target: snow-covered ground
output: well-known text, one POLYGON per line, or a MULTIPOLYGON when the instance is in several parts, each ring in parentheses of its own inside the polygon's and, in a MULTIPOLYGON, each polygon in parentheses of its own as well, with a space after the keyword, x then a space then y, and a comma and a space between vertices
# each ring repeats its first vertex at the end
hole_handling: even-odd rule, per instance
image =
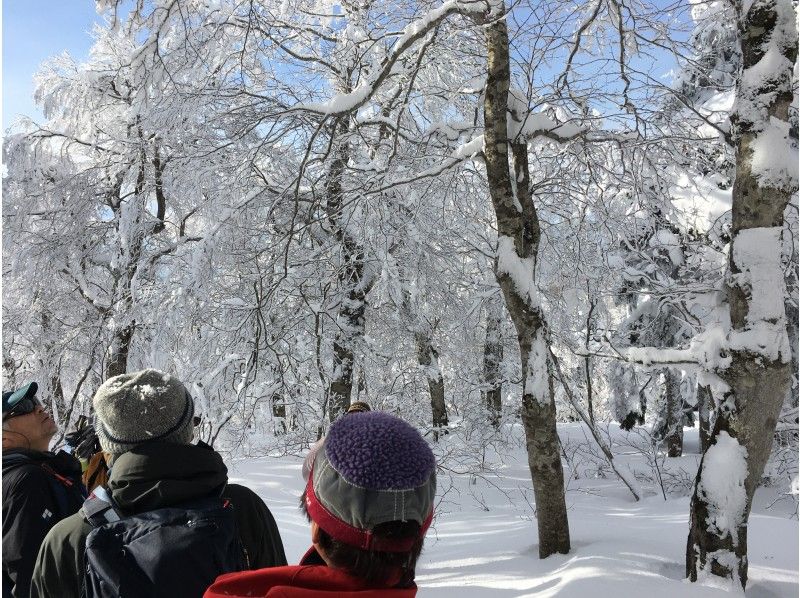
MULTIPOLYGON (((665 598, 731 596, 724 590, 684 581, 684 557, 688 527, 689 499, 685 496, 663 498, 659 484, 643 483, 647 496, 637 504, 621 483, 612 477, 601 477, 582 451, 583 431, 578 423, 558 426, 565 450, 579 466, 564 471, 569 478, 567 496, 572 544, 572 553, 539 560, 531 483, 523 449, 515 449, 498 464, 482 474, 440 472, 438 514, 427 539, 417 576, 421 596, 467 598, 473 596, 510 597, 528 596, 568 598, 605 597, 665 598)), ((750 562, 747 596, 753 598, 794 598, 798 596, 798 524, 790 498, 772 505, 778 495, 773 489, 759 489, 750 523, 748 538, 750 562)), ((300 457, 264 458, 229 461, 231 480, 250 486, 267 502, 276 517, 290 562, 296 562, 309 545, 309 527, 297 508, 302 485, 300 457)), ((680 494, 680 485, 693 478, 699 460, 696 430, 686 429, 685 456, 666 461, 665 485, 680 494)), ((629 446, 617 445, 614 451, 636 471, 654 476, 645 455, 629 446)), ((621 438, 611 425, 614 438, 621 438)))

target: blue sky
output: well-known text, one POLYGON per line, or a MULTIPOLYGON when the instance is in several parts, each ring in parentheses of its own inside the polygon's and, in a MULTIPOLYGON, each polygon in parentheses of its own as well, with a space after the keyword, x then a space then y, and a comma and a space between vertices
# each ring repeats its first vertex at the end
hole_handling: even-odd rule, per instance
MULTIPOLYGON (((96 13, 94 0, 0 0, 2 7, 2 125, 3 132, 22 114, 41 122, 42 116, 33 101, 33 76, 45 60, 66 50, 79 61, 86 58, 92 42, 90 34, 93 24, 102 20, 96 13)), ((661 72, 668 71, 674 64, 671 58, 665 55, 663 64, 659 65, 661 72)))
POLYGON ((2 127, 5 131, 21 113, 37 120, 41 119, 41 114, 36 108, 33 101, 33 76, 41 63, 50 57, 66 50, 77 59, 86 58, 91 44, 90 32, 93 22, 99 22, 94 0, 2 0, 2 127))

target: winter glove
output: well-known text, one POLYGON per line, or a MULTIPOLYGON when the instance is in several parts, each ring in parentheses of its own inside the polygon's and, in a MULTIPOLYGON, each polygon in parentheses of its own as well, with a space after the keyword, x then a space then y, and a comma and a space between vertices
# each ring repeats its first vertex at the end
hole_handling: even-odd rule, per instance
POLYGON ((73 454, 80 459, 87 460, 100 451, 101 449, 98 438, 93 426, 89 425, 85 426, 66 435, 65 439, 68 444, 73 447, 73 454))

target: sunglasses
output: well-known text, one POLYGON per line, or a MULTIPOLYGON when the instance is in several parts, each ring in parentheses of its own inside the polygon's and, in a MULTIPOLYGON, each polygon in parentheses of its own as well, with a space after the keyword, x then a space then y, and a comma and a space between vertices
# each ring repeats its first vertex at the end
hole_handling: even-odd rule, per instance
POLYGON ((38 399, 34 397, 29 398, 25 398, 21 400, 15 405, 5 414, 3 416, 3 422, 13 417, 26 415, 35 411, 37 407, 41 405, 38 399))

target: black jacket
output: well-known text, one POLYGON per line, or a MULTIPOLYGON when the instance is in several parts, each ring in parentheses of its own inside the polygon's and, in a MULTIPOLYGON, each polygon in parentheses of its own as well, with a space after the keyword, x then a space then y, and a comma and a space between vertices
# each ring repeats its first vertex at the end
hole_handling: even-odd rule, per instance
MULTIPOLYGON (((221 496, 230 500, 233 505, 238 530, 251 569, 287 565, 284 549, 274 518, 265 504, 254 492, 242 486, 227 483, 227 470, 220 455, 205 444, 189 445, 159 442, 154 441, 143 444, 117 458, 112 465, 107 487, 118 508, 126 515, 141 513, 186 502, 207 496, 221 496)), ((86 536, 93 529, 80 512, 62 521, 52 529, 45 539, 37 559, 32 581, 31 596, 41 598, 79 598, 83 579, 86 536)))
POLYGON ((3 529, 2 548, 2 582, 4 598, 28 598, 31 578, 37 554, 44 537, 57 522, 77 512, 83 502, 85 494, 81 480, 81 466, 76 459, 64 452, 56 453, 13 449, 2 452, 2 525, 3 529))

